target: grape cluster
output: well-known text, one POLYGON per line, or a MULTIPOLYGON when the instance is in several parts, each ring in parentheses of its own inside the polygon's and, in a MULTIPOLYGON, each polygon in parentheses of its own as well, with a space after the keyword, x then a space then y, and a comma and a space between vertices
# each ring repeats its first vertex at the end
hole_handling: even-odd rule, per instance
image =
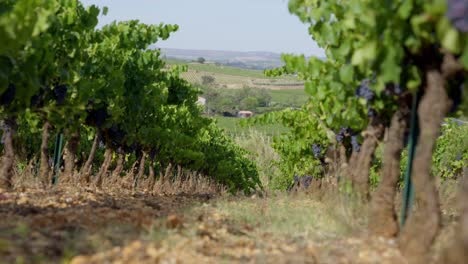
POLYGON ((398 84, 390 83, 386 85, 385 84, 385 88, 384 92, 386 96, 390 96, 395 95, 399 96, 400 95, 403 93, 403 88, 398 84))
POLYGON ((373 100, 375 96, 374 92, 370 89, 370 83, 368 80, 364 80, 358 88, 356 89, 355 94, 358 98, 363 98, 368 102, 372 101, 373 100))
POLYGON ((338 134, 337 132, 336 139, 338 143, 342 143, 345 138, 349 136, 352 132, 350 128, 348 128, 342 127, 339 132, 338 134))
POLYGON ((30 103, 31 107, 39 107, 41 103, 41 96, 37 94, 31 97, 30 103))
POLYGON ((58 105, 62 105, 63 104, 65 100, 67 95, 68 87, 67 85, 57 85, 59 86, 55 86, 53 90, 54 99, 55 99, 58 105))
POLYGON ((308 189, 311 185, 313 181, 313 177, 309 175, 299 176, 298 175, 294 175, 293 182, 287 189, 288 191, 292 191, 295 188, 299 188, 308 189))
POLYGON ((95 109, 89 110, 87 112, 88 114, 86 120, 87 123, 90 124, 94 125, 98 127, 102 127, 109 116, 106 109, 102 107, 102 108, 95 109))
POLYGON ((30 106, 34 108, 43 108, 46 100, 46 94, 50 94, 51 90, 50 88, 45 87, 41 87, 37 93, 31 97, 30 102, 30 106))
POLYGON ((108 105, 104 104, 97 105, 94 100, 89 100, 86 109, 87 114, 86 121, 87 124, 95 126, 100 128, 104 126, 105 122, 110 116, 107 111, 107 106, 108 105))
POLYGON ((116 145, 116 146, 121 144, 126 136, 125 131, 122 130, 122 129, 115 125, 112 125, 107 131, 107 137, 111 142, 112 144, 116 145))
POLYGON ((156 156, 157 152, 155 149, 151 149, 150 153, 149 151, 149 156, 152 161, 156 156))
POLYGON ((309 188, 312 183, 313 179, 313 177, 309 175, 307 175, 300 178, 302 178, 301 184, 302 182, 302 187, 306 189, 309 188))
POLYGON ((10 84, 7 89, 0 97, 0 105, 3 106, 9 106, 13 101, 15 97, 16 93, 16 87, 14 84, 10 84))
POLYGON ((369 118, 373 118, 377 117, 377 111, 373 108, 369 106, 368 107, 368 116, 369 118))
POLYGON ((452 23, 455 28, 462 32, 467 33, 468 31, 468 0, 448 0, 447 5, 448 3, 446 16, 448 17, 448 18, 452 23))
POLYGON ((322 148, 321 146, 317 144, 313 144, 312 147, 312 152, 314 156, 316 159, 320 159, 322 155, 322 148))
POLYGON ((358 140, 358 137, 355 135, 354 134, 351 138, 351 144, 354 152, 359 152, 361 148, 361 146, 358 140))

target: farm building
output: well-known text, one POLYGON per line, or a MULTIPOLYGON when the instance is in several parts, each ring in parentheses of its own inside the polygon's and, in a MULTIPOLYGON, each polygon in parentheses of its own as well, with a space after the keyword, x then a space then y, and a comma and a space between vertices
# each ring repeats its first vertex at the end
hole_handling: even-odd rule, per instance
POLYGON ((198 97, 197 104, 204 106, 206 105, 206 98, 202 97, 198 97))
POLYGON ((240 118, 249 118, 253 116, 253 112, 249 111, 239 111, 237 116, 240 118))

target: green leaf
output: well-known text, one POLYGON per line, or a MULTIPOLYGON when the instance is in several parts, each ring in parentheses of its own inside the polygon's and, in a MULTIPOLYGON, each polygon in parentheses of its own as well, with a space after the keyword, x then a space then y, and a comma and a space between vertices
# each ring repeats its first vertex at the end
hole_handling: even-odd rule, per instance
POLYGON ((418 69, 416 66, 412 66, 409 71, 410 73, 410 78, 406 85, 409 91, 416 92, 419 88, 422 82, 421 77, 419 73, 418 69))
POLYGON ((468 70, 468 40, 465 45, 465 47, 462 54, 460 58, 460 61, 464 67, 464 68, 468 70))
POLYGON ((362 65, 368 61, 375 59, 376 55, 377 44, 374 42, 369 42, 361 48, 357 49, 354 53, 351 60, 352 65, 362 65))
POLYGON ((398 14, 401 18, 406 19, 409 17, 412 11, 413 7, 413 0, 405 0, 398 10, 398 14))
POLYGON ((354 77, 354 69, 352 65, 344 65, 340 70, 340 76, 341 80, 345 83, 350 83, 353 81, 354 77))
POLYGON ((461 48, 460 45, 460 36, 458 31, 454 28, 453 27, 450 21, 449 21, 445 16, 438 21, 436 28, 437 37, 441 40, 442 47, 454 53, 459 53, 461 48))

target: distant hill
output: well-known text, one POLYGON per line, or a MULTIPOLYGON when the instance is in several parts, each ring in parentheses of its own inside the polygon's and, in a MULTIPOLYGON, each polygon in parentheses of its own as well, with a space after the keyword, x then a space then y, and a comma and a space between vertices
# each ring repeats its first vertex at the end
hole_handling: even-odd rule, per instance
POLYGON ((278 67, 282 66, 281 55, 277 53, 257 51, 251 52, 224 51, 210 50, 196 50, 174 49, 163 48, 161 49, 163 56, 169 59, 175 59, 192 61, 200 57, 204 58, 209 62, 213 62, 225 65, 249 69, 256 69, 260 70, 278 67))

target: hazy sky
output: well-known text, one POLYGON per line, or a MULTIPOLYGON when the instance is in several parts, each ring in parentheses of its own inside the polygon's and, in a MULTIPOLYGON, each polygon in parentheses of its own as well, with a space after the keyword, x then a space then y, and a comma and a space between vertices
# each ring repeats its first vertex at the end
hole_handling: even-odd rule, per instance
POLYGON ((297 17, 288 13, 288 0, 81 0, 86 5, 94 4, 109 7, 108 15, 100 18, 101 25, 116 20, 138 19, 145 23, 157 24, 161 22, 180 25, 179 31, 172 35, 170 39, 164 42, 158 43, 158 47, 193 49, 227 50, 240 51, 267 51, 305 54, 322 56, 322 52, 307 33, 307 26, 302 24, 297 17))

